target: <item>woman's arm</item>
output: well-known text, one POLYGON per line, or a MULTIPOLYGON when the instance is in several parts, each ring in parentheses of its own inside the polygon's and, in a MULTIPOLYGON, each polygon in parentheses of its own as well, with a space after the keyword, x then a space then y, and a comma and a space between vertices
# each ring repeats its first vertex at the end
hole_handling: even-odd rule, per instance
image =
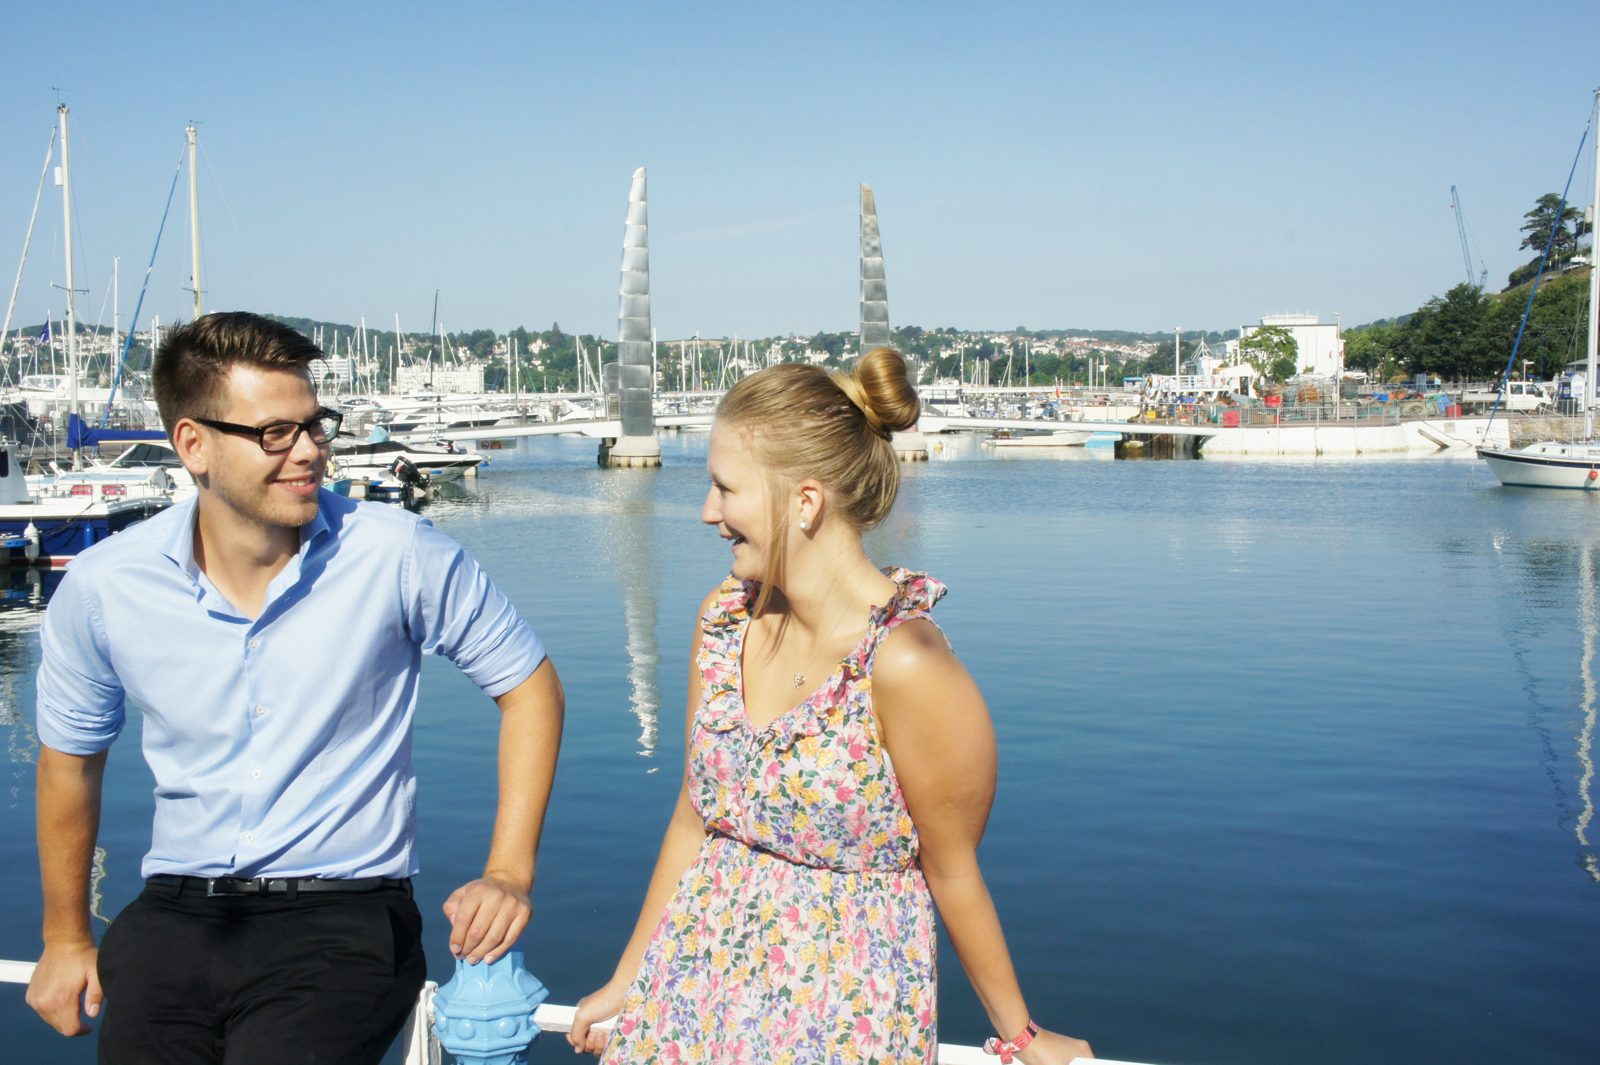
MULTIPOLYGON (((902 625, 885 640, 877 655, 872 676, 874 710, 919 838, 923 872, 957 955, 1000 1038, 1009 1040, 1022 1032, 1031 1017, 1015 975, 997 914, 979 869, 976 855, 993 801, 997 760, 994 732, 982 695, 939 631, 929 621, 913 620, 902 625)), ((1043 1030, 1033 1044, 1017 1056, 1027 1065, 1065 1062, 1093 1056, 1088 1043, 1043 1030)))
MULTIPOLYGON (((690 804, 688 785, 688 760, 695 712, 702 692, 698 658, 704 631, 697 620, 691 650, 684 779, 637 924, 609 983, 579 1002, 568 1041, 576 1050, 599 1054, 604 1048, 608 1034, 592 1028, 595 1023, 619 1014, 626 992, 637 974, 650 940, 683 875, 703 844, 706 834, 704 823, 690 804)), ((717 594, 715 590, 703 601, 698 618, 709 610, 717 594)))

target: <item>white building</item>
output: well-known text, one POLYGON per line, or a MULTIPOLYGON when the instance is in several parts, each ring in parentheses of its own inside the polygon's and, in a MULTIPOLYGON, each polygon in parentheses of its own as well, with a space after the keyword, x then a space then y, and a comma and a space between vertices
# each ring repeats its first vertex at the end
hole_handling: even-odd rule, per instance
MULTIPOLYGON (((1295 339, 1298 350, 1296 357, 1296 371, 1331 377, 1337 376, 1344 369, 1344 348, 1338 325, 1321 323, 1318 316, 1313 314, 1296 313, 1268 315, 1261 318, 1258 325, 1240 327, 1241 337, 1247 337, 1263 327, 1282 327, 1295 339)), ((1227 346, 1228 361, 1235 364, 1240 361, 1239 341, 1228 341, 1227 346)))
POLYGON ((311 360, 311 373, 318 391, 329 391, 330 379, 333 391, 348 391, 353 387, 354 373, 354 362, 351 358, 336 357, 311 360))
POLYGON ((396 376, 396 386, 401 392, 426 391, 449 393, 482 394, 484 390, 484 366, 480 364, 445 367, 422 364, 399 367, 396 376))

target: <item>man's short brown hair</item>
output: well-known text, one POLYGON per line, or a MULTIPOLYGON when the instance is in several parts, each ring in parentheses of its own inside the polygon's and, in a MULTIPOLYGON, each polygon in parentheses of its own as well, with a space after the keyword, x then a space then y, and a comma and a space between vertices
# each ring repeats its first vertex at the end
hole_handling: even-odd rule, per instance
POLYGON ((324 356, 320 349, 301 333, 284 324, 247 312, 210 313, 169 333, 155 357, 152 373, 154 394, 163 424, 169 436, 180 418, 220 417, 225 380, 236 365, 309 374, 309 363, 324 356))

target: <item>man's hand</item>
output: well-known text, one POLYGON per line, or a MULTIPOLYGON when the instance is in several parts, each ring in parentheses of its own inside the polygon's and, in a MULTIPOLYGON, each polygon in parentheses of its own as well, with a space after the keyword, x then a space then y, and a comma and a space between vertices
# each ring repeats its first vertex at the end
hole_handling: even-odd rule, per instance
POLYGON ((98 1016, 103 996, 97 973, 97 948, 91 943, 48 945, 31 977, 25 1000, 47 1023, 65 1036, 83 1036, 93 1031, 80 1017, 80 995, 84 1012, 91 1018, 98 1016))
POLYGON ((470 964, 486 961, 493 962, 511 948, 531 917, 531 900, 528 891, 506 879, 487 874, 454 891, 443 905, 443 912, 451 922, 450 949, 456 957, 465 957, 470 964))

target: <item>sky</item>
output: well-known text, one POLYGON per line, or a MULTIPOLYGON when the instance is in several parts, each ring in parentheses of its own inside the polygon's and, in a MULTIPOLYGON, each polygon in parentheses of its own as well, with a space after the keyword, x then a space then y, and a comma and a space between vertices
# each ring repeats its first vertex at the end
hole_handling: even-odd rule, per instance
MULTIPOLYGON (((60 98, 71 110, 79 319, 109 323, 112 256, 121 256, 119 303, 125 325, 137 298, 191 120, 198 126, 204 308, 246 310, 426 331, 434 308, 448 330, 561 327, 615 338, 622 225, 632 170, 648 167, 653 320, 661 339, 852 331, 858 322, 859 183, 876 190, 893 324, 988 329, 1227 330, 1277 312, 1311 311, 1347 326, 1408 312, 1466 278, 1449 189, 1454 184, 1492 291, 1530 254, 1519 250, 1521 218, 1541 193, 1562 190, 1589 117, 1600 66, 1578 32, 1595 21, 1591 3, 1057 4, 201 4, 148 2, 11 5, 0 89, 0 280, 14 278, 60 98)), ((12 326, 61 315, 64 283, 61 192, 47 179, 12 326)), ((186 169, 150 277, 138 327, 191 315, 186 169)), ((1593 154, 1586 152, 1572 196, 1585 205, 1593 190, 1593 154)))

